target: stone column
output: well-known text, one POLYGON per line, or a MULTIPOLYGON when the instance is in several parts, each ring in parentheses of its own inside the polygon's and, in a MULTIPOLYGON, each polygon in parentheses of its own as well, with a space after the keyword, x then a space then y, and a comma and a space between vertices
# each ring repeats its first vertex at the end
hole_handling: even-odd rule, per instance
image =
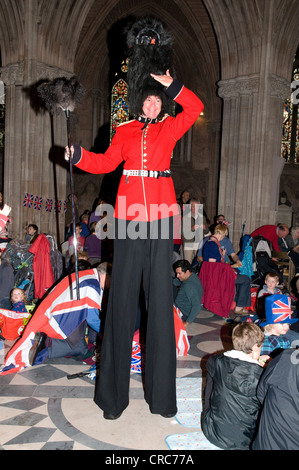
POLYGON ((55 66, 54 60, 59 63, 59 54, 53 59, 52 51, 45 52, 41 45, 41 41, 45 40, 40 28, 42 23, 41 18, 40 3, 35 0, 26 0, 23 11, 23 28, 18 52, 21 59, 16 63, 10 63, 0 69, 0 78, 4 82, 6 95, 5 100, 6 106, 5 129, 4 168, 4 193, 5 201, 12 206, 13 223, 9 226, 9 235, 13 238, 23 239, 28 223, 34 223, 38 226, 41 233, 54 234, 59 245, 64 239, 64 211, 57 212, 53 210, 56 201, 64 201, 66 196, 67 166, 64 161, 63 154, 63 149, 67 142, 66 117, 62 114, 52 117, 49 113, 40 109, 37 97, 36 87, 40 80, 48 79, 52 80, 60 76, 71 77, 71 71, 66 72, 55 66), (30 207, 25 207, 24 202, 26 192, 34 198, 30 207), (46 210, 46 200, 53 200, 52 211, 46 210), (41 198, 42 202, 39 211, 38 209, 41 198), (49 59, 49 65, 44 62, 49 59), (34 200, 41 197, 39 201, 34 200))
MULTIPOLYGON (((67 142, 66 118, 63 113, 53 117, 47 112, 38 111, 34 106, 34 99, 31 86, 24 86, 24 63, 10 65, 0 69, 0 76, 5 85, 6 118, 5 123, 4 199, 12 208, 13 222, 9 228, 9 235, 13 238, 23 239, 28 223, 34 223, 38 226, 41 233, 52 234, 56 236, 58 244, 63 241, 64 233, 64 221, 63 202, 66 197, 66 187, 68 168, 63 159, 63 149, 67 142), (34 207, 34 200, 31 207, 24 206, 25 193, 42 198, 41 211, 34 207), (55 201, 62 201, 62 212, 54 212, 55 201), (47 199, 53 200, 53 208, 51 212, 46 210, 46 203, 47 199)), ((34 85, 42 78, 51 80, 59 76, 68 76, 65 72, 59 69, 36 63, 34 85)))
POLYGON ((236 249, 240 239, 242 224, 246 222, 246 234, 263 224, 275 224, 278 199, 279 181, 284 162, 280 157, 281 133, 282 127, 283 105, 285 98, 290 94, 290 86, 286 80, 271 74, 268 81, 256 74, 245 76, 219 81, 219 95, 223 100, 223 116, 222 139, 219 193, 219 212, 224 214, 231 223, 230 234, 236 249))
POLYGON ((19 238, 23 231, 24 222, 21 215, 23 211, 21 194, 23 190, 21 181, 22 182, 24 178, 24 148, 22 140, 23 124, 23 108, 24 94, 22 93, 23 77, 23 63, 11 65, 0 69, 1 80, 4 82, 5 90, 5 103, 6 107, 5 126, 4 169, 4 201, 13 208, 11 214, 13 223, 9 226, 9 236, 13 238, 19 238))
MULTIPOLYGON (((221 129, 221 125, 220 121, 207 121, 207 127, 209 138, 209 147, 210 159, 211 160, 207 161, 206 168, 208 173, 209 179, 209 188, 218 188, 219 170, 219 153, 220 143, 221 129)), ((217 211, 217 196, 214 192, 210 191, 207 194, 207 200, 206 204, 209 211, 209 216, 212 223, 217 211)))

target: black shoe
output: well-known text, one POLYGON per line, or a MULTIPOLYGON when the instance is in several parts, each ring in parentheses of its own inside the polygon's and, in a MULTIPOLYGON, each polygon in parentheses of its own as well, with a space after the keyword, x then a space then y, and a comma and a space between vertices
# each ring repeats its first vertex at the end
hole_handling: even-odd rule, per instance
POLYGON ((165 413, 161 413, 161 416, 165 418, 171 418, 175 416, 177 414, 175 413, 168 413, 170 414, 165 413))
POLYGON ((45 348, 45 341, 47 337, 48 336, 44 333, 38 332, 35 334, 34 341, 34 342, 29 352, 29 362, 31 366, 34 364, 35 359, 37 355, 41 350, 45 348))
POLYGON ((122 412, 118 413, 120 414, 115 415, 108 413, 104 412, 103 415, 104 418, 108 420, 115 420, 119 418, 121 416, 122 412))

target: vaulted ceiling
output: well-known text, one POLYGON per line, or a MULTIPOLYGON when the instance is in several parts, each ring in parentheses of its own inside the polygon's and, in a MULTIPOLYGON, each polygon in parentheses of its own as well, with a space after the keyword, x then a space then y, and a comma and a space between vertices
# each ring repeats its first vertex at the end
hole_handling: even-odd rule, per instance
POLYGON ((3 66, 28 60, 37 61, 76 74, 87 89, 107 91, 111 71, 112 58, 121 60, 125 44, 124 26, 133 18, 149 15, 153 15, 164 21, 174 37, 174 60, 177 77, 199 95, 206 105, 207 117, 212 120, 219 117, 220 101, 217 97, 217 82, 221 79, 258 72, 263 58, 261 44, 271 40, 274 46, 271 58, 273 65, 273 72, 280 76, 288 76, 298 44, 294 34, 298 36, 298 0, 220 0, 127 0, 36 0, 0 0, 0 47, 3 66), (265 24, 274 24, 272 37, 266 38, 267 30, 265 24), (274 2, 275 10, 266 8, 274 2), (280 11, 281 15, 273 15, 273 11, 280 11), (32 58, 26 54, 30 49, 32 58))
POLYGON ((112 55, 115 59, 119 53, 119 60, 124 59, 121 54, 125 49, 125 39, 124 28, 132 18, 150 15, 156 16, 166 24, 174 37, 174 57, 176 76, 199 94, 203 101, 212 103, 215 96, 216 83, 219 79, 219 63, 218 50, 214 32, 207 12, 202 1, 144 0, 137 1, 131 0, 114 0, 109 2, 95 1, 90 9, 80 33, 74 67, 82 82, 96 88, 107 87, 112 55))
POLYGON ((87 89, 98 89, 107 90, 112 57, 117 57, 124 50, 125 40, 123 29, 127 22, 133 18, 149 15, 156 16, 166 24, 174 38, 174 58, 176 74, 179 79, 199 94, 205 104, 210 103, 209 109, 213 112, 216 93, 216 83, 219 79, 219 63, 218 48, 213 28, 208 14, 203 2, 194 0, 121 0, 50 0, 0 0, 0 17, 2 17, 0 32, 0 46, 2 54, 2 66, 23 61, 27 43, 32 40, 37 60, 76 74, 87 89), (38 30, 35 38, 33 31, 38 30))
POLYGON ((261 43, 271 42, 273 46, 272 60, 273 64, 273 72, 280 76, 284 76, 284 71, 289 74, 298 43, 298 0, 292 0, 216 0, 115 0, 25 0, 0 0, 0 45, 2 65, 14 64, 26 60, 28 50, 34 50, 34 56, 28 59, 39 61, 79 75, 82 81, 89 87, 100 89, 107 87, 112 55, 116 56, 124 47, 123 27, 129 19, 147 15, 153 15, 164 21, 174 36, 174 57, 177 76, 201 96, 204 102, 212 105, 218 80, 251 73, 258 71, 262 61, 261 43), (267 25, 272 25, 272 35, 267 38, 267 25), (28 46, 32 41, 34 48, 28 46))

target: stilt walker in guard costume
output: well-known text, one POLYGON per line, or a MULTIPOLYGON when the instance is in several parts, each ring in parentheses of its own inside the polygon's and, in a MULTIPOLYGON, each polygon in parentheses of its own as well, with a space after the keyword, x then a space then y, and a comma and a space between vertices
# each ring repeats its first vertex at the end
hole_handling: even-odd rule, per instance
POLYGON ((170 170, 171 155, 176 143, 194 123, 204 108, 199 98, 170 75, 171 37, 160 21, 153 18, 142 18, 132 26, 127 35, 127 42, 130 49, 128 79, 129 108, 131 113, 136 113, 136 118, 119 126, 107 151, 103 154, 94 154, 77 145, 66 148, 65 158, 69 159, 71 153, 75 165, 86 172, 99 174, 111 172, 124 160, 124 168, 118 190, 115 212, 116 235, 114 242, 113 267, 107 313, 104 332, 99 376, 95 394, 95 402, 104 412, 104 419, 117 419, 129 404, 129 389, 132 343, 141 286, 145 293, 147 312, 145 367, 145 398, 151 412, 168 418, 176 415, 176 349, 174 327, 172 286, 173 218, 178 212, 175 193, 170 170), (175 118, 164 113, 166 104, 174 101, 184 108, 175 118), (131 237, 128 228, 132 221, 139 225, 139 232, 147 236, 131 237), (118 236, 118 226, 126 224, 126 237, 118 236), (165 237, 165 226, 170 230, 165 237))

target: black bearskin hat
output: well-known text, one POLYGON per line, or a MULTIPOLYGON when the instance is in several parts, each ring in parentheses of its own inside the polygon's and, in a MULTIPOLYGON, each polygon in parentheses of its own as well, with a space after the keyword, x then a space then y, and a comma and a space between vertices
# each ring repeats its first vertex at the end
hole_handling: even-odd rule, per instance
POLYGON ((129 49, 128 82, 128 101, 130 113, 136 115, 142 113, 143 101, 150 95, 160 96, 162 100, 162 112, 170 114, 173 103, 164 93, 162 85, 151 77, 150 72, 159 75, 165 75, 167 68, 173 76, 172 63, 172 45, 173 41, 172 37, 160 20, 153 17, 146 17, 138 20, 132 25, 127 34, 127 45, 129 49))

